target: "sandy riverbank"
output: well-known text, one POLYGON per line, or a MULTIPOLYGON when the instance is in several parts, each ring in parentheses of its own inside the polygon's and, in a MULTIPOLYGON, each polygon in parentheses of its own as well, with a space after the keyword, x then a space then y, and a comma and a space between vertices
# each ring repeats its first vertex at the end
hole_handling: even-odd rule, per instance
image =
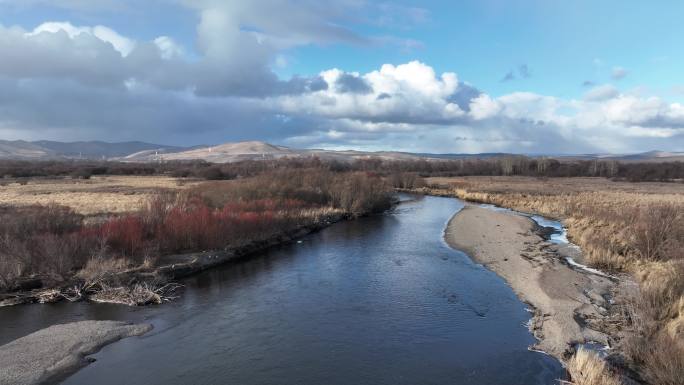
POLYGON ((90 362, 86 356, 97 352, 104 346, 117 341, 123 338, 142 335, 153 328, 148 324, 130 324, 125 322, 109 321, 82 321, 72 323, 52 326, 18 339, 0 347, 0 385, 27 385, 51 383, 57 382, 90 362))
POLYGON ((576 344, 594 342, 609 345, 609 336, 595 329, 603 329, 608 313, 609 305, 607 299, 616 283, 611 279, 572 268, 565 263, 562 255, 563 250, 547 242, 535 232, 535 223, 529 218, 513 213, 496 211, 472 205, 468 205, 451 219, 445 233, 446 241, 453 247, 463 251, 505 279, 521 299, 535 308, 530 329, 539 340, 533 348, 546 352, 562 360, 566 360, 576 344))

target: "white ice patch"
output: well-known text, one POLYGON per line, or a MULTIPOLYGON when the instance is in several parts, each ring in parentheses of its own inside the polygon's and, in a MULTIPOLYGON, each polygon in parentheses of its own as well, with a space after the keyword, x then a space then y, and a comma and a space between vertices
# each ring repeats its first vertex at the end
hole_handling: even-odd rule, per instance
POLYGON ((503 212, 513 212, 513 210, 506 208, 501 207, 491 204, 480 204, 479 206, 483 208, 489 209, 494 211, 503 212))
POLYGON ((550 242, 557 244, 569 244, 569 241, 567 237, 567 231, 565 227, 561 223, 561 222, 542 217, 538 215, 531 215, 530 218, 536 222, 539 226, 546 227, 550 227, 557 231, 550 235, 550 242))
MULTIPOLYGON (((563 226, 561 222, 547 218, 541 216, 518 212, 507 208, 504 208, 489 204, 480 204, 481 207, 500 212, 511 212, 527 216, 540 226, 553 228, 556 231, 550 235, 550 242, 561 245, 566 245, 573 248, 580 249, 577 245, 570 243, 567 237, 567 229, 563 226)), ((576 268, 596 275, 614 279, 616 278, 597 269, 591 268, 577 262, 572 257, 565 257, 566 261, 572 266, 576 268)))
POLYGON ((588 272, 593 274, 609 278, 616 278, 613 276, 605 273, 601 271, 576 262, 573 258, 569 257, 565 257, 566 261, 572 266, 577 268, 588 272))

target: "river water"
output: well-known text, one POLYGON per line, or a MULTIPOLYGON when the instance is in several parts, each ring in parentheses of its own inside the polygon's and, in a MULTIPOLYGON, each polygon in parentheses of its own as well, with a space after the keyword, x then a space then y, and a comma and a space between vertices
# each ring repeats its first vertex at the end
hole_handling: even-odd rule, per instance
POLYGON ((343 384, 453 384, 550 385, 564 373, 556 360, 526 348, 535 341, 525 326, 531 316, 504 281, 443 241, 443 231, 449 218, 464 205, 456 199, 418 196, 414 201, 404 202, 387 214, 338 223, 295 244, 278 247, 256 257, 217 268, 184 280, 185 289, 180 298, 166 305, 136 308, 88 303, 65 303, 23 306, 0 309, 0 344, 50 325, 84 319, 109 319, 151 322, 156 329, 142 337, 126 339, 106 347, 94 356, 98 360, 67 379, 64 384, 289 384, 306 385, 343 384))

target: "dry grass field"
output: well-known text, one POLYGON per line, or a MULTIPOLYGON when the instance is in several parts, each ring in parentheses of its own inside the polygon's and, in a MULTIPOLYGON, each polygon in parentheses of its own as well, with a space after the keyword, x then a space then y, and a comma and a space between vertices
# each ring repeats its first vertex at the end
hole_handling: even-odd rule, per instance
POLYGON ((684 183, 639 183, 615 182, 601 178, 469 177, 427 178, 426 183, 430 192, 452 195, 471 201, 488 203, 564 220, 571 240, 583 248, 585 263, 605 269, 630 272, 639 284, 641 292, 631 299, 626 321, 633 335, 624 341, 621 348, 630 364, 640 372, 646 383, 659 385, 680 384, 684 375, 684 183))
POLYGON ((56 178, 52 179, 32 179, 21 184, 17 182, 7 183, 0 186, 0 205, 17 206, 43 205, 56 204, 69 207, 78 213, 89 216, 95 215, 132 212, 138 210, 156 194, 161 191, 175 191, 194 186, 200 182, 188 181, 182 181, 176 178, 161 176, 94 176, 89 179, 56 178))
POLYGON ((680 227, 684 210, 684 183, 642 183, 614 182, 604 178, 553 178, 507 177, 491 177, 425 178, 428 186, 440 188, 463 199, 494 204, 525 212, 530 212, 564 220, 570 235, 584 250, 586 260, 593 265, 609 269, 629 269, 645 262, 671 260, 683 258, 682 250, 675 247, 680 227), (656 211, 661 219, 671 215, 674 219, 667 223, 647 223, 656 211), (641 239, 644 233, 661 234, 667 230, 669 237, 661 239, 641 239), (656 232, 653 226, 661 225, 663 231, 656 232))

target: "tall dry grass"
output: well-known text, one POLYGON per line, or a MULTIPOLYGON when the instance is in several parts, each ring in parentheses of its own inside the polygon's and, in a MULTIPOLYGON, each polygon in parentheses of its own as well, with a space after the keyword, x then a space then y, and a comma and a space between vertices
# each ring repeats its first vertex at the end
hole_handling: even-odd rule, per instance
POLYGON ((622 349, 629 363, 636 368, 646 382, 655 385, 684 384, 684 184, 650 184, 619 183, 593 178, 584 178, 556 180, 528 178, 431 178, 427 180, 434 191, 472 201, 487 203, 561 219, 568 228, 569 237, 582 248, 585 260, 588 264, 605 269, 625 271, 633 274, 641 290, 630 299, 626 324, 631 336, 622 342, 622 349))
POLYGON ((569 361, 567 365, 567 369, 573 381, 565 383, 577 385, 622 385, 618 376, 610 370, 605 361, 600 358, 596 353, 580 348, 576 353, 569 361))

